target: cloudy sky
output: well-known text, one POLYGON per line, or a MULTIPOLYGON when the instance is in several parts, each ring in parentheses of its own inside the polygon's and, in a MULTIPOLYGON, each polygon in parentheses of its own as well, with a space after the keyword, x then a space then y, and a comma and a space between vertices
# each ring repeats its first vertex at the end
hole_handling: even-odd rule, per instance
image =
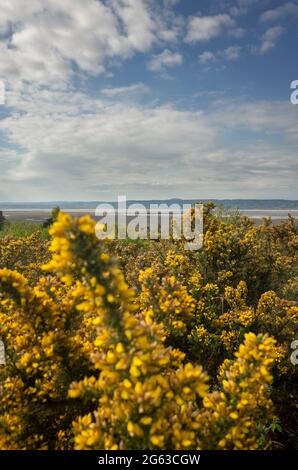
POLYGON ((0 25, 0 78, 6 85, 5 103, 0 105, 0 201, 93 200, 115 200, 118 194, 140 199, 180 197, 185 198, 298 198, 297 182, 298 107, 290 102, 290 83, 298 77, 297 37, 298 1, 249 0, 1 0, 0 25))

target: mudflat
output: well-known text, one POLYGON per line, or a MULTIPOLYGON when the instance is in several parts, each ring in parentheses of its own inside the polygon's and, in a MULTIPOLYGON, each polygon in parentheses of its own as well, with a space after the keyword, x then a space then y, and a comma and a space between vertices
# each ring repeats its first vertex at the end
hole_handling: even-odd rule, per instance
MULTIPOLYGON (((12 209, 10 210, 4 210, 3 215, 10 221, 23 221, 41 224, 50 216, 51 210, 49 209, 12 209)), ((277 224, 288 217, 289 214, 296 218, 298 217, 298 210, 294 209, 284 210, 279 209, 265 210, 243 210, 239 212, 244 215, 252 219, 257 223, 261 222, 262 218, 267 217, 271 217, 273 224, 277 224)), ((85 209, 63 209, 63 211, 70 214, 75 217, 79 217, 88 214, 95 220, 99 220, 101 218, 94 215, 94 209, 85 209)), ((133 217, 128 216, 128 220, 133 217)))

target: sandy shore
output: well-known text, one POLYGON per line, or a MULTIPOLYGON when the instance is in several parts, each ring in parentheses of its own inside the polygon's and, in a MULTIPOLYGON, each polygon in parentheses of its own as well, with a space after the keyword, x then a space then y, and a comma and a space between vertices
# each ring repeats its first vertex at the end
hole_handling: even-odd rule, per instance
MULTIPOLYGON (((31 210, 3 210, 3 214, 8 220, 15 221, 24 221, 36 223, 41 223, 45 221, 50 216, 51 210, 45 209, 31 210)), ((94 210, 89 210, 83 209, 81 210, 73 210, 69 211, 65 210, 65 211, 73 216, 78 217, 85 215, 86 213, 92 215, 94 214, 94 210)))
MULTIPOLYGON (((35 223, 42 223, 50 216, 51 210, 47 209, 24 209, 20 210, 14 209, 12 210, 4 210, 3 214, 8 220, 15 221, 25 221, 35 223)), ((298 210, 279 210, 243 210, 241 214, 245 215, 259 223, 263 217, 271 217, 274 224, 276 224, 283 220, 287 218, 289 213, 296 218, 298 217, 298 210)), ((96 220, 99 218, 94 216, 94 209, 72 209, 63 211, 73 215, 71 216, 79 217, 83 215, 88 214, 96 220)))

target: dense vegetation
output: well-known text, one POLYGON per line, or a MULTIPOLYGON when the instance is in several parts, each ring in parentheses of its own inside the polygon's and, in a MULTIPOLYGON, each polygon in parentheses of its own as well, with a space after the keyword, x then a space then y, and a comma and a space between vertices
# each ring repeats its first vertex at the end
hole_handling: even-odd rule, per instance
POLYGON ((196 252, 184 251, 182 241, 158 241, 135 243, 98 241, 94 233, 94 223, 88 216, 76 220, 60 212, 50 230, 51 242, 38 232, 21 238, 6 234, 0 238, 0 335, 5 346, 7 364, 0 366, 0 449, 254 449, 293 448, 297 446, 297 367, 290 362, 291 342, 297 338, 298 312, 297 302, 298 282, 297 248, 298 244, 298 224, 292 217, 275 227, 267 220, 257 227, 245 217, 222 218, 213 213, 213 205, 205 206, 204 227, 204 247, 196 252))

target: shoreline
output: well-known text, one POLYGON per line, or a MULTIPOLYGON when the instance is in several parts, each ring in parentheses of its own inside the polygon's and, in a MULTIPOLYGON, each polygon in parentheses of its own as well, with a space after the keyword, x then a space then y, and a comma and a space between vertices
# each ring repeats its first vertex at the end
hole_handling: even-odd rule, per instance
MULTIPOLYGON (((50 216, 51 210, 49 209, 10 209, 8 210, 3 210, 3 215, 10 221, 14 222, 21 221, 33 223, 42 223, 50 216)), ((246 210, 239 210, 240 214, 248 217, 258 223, 260 223, 263 218, 271 217, 273 223, 276 224, 288 218, 288 214, 291 214, 294 218, 298 218, 298 209, 271 209, 267 210, 259 209, 248 209, 246 210)), ((94 215, 95 209, 65 209, 62 211, 78 218, 86 214, 93 215, 95 220, 99 220, 101 218, 94 215)), ((128 213, 126 216, 134 218, 134 215, 128 213)))

